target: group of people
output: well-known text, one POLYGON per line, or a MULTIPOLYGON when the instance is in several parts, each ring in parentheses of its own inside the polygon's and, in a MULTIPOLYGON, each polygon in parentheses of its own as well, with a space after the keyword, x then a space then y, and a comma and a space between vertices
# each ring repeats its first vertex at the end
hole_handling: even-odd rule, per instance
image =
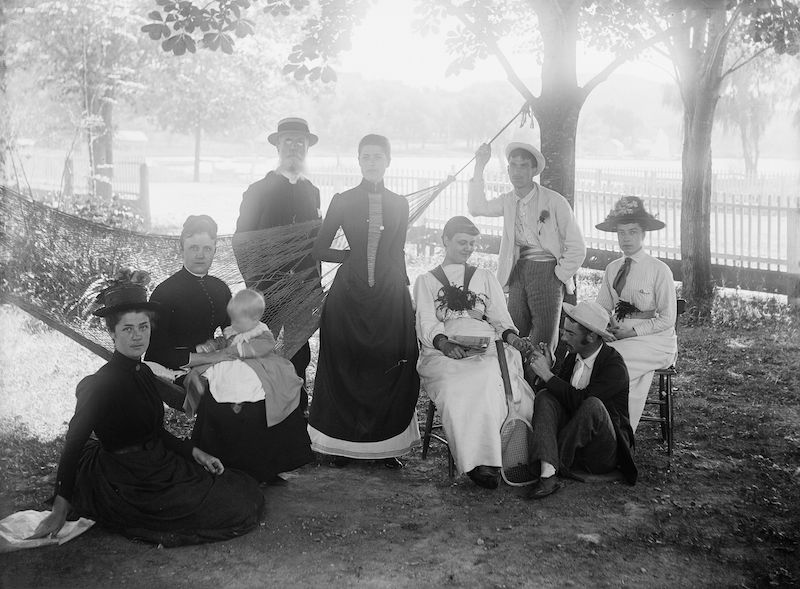
POLYGON ((156 287, 148 301, 144 281, 115 280, 99 295, 96 316, 103 317, 116 349, 110 362, 78 385, 76 406, 58 469, 54 506, 33 536, 57 534, 70 512, 86 516, 130 537, 170 545, 212 541, 242 534, 257 526, 265 502, 258 484, 281 484, 280 474, 311 462, 314 450, 339 468, 354 460, 375 460, 394 470, 420 440, 415 409, 421 387, 437 405, 457 468, 481 487, 496 489, 503 457, 499 430, 508 412, 505 390, 509 385, 517 411, 533 422, 530 468, 540 475, 527 496, 538 500, 559 489, 558 476, 577 469, 599 474, 619 468, 629 483, 635 483, 634 435, 653 372, 675 359, 675 292, 669 268, 641 250, 645 232, 663 227, 636 196, 621 199, 598 229, 616 232, 624 257, 609 264, 597 300, 566 304, 563 295, 575 292, 575 275, 587 251, 567 199, 533 181, 547 163, 524 128, 505 149, 512 191, 487 201, 481 176, 492 152, 487 144, 479 148, 468 200, 470 214, 504 217, 497 275, 469 264, 480 231, 468 217, 452 217, 443 228, 444 257, 440 265, 417 278, 410 296, 404 250, 409 214, 408 201, 384 187, 384 175, 391 162, 391 143, 381 135, 366 135, 357 146, 363 182, 333 198, 312 246, 284 269, 287 274, 303 271, 306 280, 319 283, 321 261, 340 264, 321 311, 319 356, 310 408, 305 385, 311 354, 307 341, 289 360, 275 353, 275 337, 295 326, 263 324, 262 319, 289 303, 262 296, 279 278, 258 273, 236 247, 247 236, 266 229, 321 219, 319 191, 303 173, 307 150, 318 141, 303 118, 287 118, 268 139, 278 151, 279 167, 244 192, 233 243, 246 288, 233 295, 226 283, 208 274, 216 251, 217 225, 208 215, 190 215, 181 232, 182 269, 156 287), (163 403, 197 415, 190 440, 179 440, 163 428, 163 403), (554 363, 562 310, 565 315, 560 339, 568 354, 554 363), (508 383, 498 368, 498 352, 506 356, 508 383), (347 239, 347 249, 332 247, 340 229, 347 239))

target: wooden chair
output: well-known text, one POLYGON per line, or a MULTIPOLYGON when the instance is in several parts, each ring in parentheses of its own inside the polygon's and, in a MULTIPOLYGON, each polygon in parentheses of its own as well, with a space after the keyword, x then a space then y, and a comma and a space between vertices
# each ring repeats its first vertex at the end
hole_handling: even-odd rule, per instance
POLYGON ((442 443, 447 447, 448 459, 448 477, 453 480, 455 473, 455 463, 447 441, 443 436, 434 433, 433 429, 443 429, 441 424, 434 426, 434 417, 436 409, 435 403, 429 399, 426 418, 423 428, 422 437, 422 459, 426 459, 430 445, 431 437, 442 443))
MULTIPOLYGON (((668 457, 672 457, 673 445, 673 420, 674 416, 673 405, 673 377, 678 373, 674 364, 666 368, 656 370, 654 375, 658 377, 658 397, 652 400, 648 397, 644 405, 658 405, 658 415, 643 414, 639 421, 644 422, 658 423, 660 425, 662 441, 666 441, 668 457)), ((686 303, 685 299, 677 299, 677 311, 675 328, 677 333, 679 316, 685 312, 686 303)))

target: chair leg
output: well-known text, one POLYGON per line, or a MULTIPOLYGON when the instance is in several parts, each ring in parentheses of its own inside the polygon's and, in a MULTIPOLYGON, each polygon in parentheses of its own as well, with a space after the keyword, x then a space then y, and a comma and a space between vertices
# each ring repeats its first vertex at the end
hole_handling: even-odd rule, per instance
POLYGON ((455 464, 453 456, 448 443, 448 473, 449 479, 453 479, 455 475, 455 464))
POLYGON ((658 393, 660 426, 662 441, 668 441, 668 423, 667 419, 668 415, 668 410, 667 403, 669 383, 671 379, 669 374, 659 374, 659 388, 658 393))
POLYGON ((428 453, 433 426, 433 421, 435 409, 435 405, 433 401, 429 399, 427 410, 426 420, 423 433, 422 443, 422 459, 426 459, 428 453))
POLYGON ((673 429, 673 416, 674 418, 673 404, 672 375, 667 375, 665 407, 666 407, 666 417, 667 445, 668 456, 672 456, 674 436, 673 429))

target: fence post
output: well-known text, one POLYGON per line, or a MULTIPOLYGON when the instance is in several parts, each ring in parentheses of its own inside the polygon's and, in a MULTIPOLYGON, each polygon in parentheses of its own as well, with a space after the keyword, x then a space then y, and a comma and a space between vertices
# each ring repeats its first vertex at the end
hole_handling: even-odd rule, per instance
POLYGON ((146 163, 141 163, 139 169, 139 204, 144 220, 145 230, 149 232, 151 225, 150 203, 149 186, 149 171, 146 163))
POLYGON ((800 308, 800 200, 798 200, 795 207, 788 208, 787 223, 787 295, 789 305, 794 308, 800 308))
POLYGON ((69 197, 73 196, 74 188, 74 175, 73 160, 70 156, 65 162, 64 173, 64 182, 63 193, 65 197, 69 197))

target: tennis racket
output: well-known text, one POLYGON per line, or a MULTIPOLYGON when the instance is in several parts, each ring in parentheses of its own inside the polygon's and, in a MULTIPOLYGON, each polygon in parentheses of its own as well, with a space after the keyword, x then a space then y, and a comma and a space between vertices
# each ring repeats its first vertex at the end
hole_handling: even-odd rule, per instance
POLYGON ((519 404, 514 401, 505 353, 505 349, 502 340, 496 340, 498 360, 500 367, 508 409, 508 413, 501 427, 500 432, 502 459, 501 477, 510 486, 525 486, 533 483, 536 479, 531 472, 529 466, 529 448, 532 435, 532 427, 529 421, 520 414, 518 409, 519 404))

